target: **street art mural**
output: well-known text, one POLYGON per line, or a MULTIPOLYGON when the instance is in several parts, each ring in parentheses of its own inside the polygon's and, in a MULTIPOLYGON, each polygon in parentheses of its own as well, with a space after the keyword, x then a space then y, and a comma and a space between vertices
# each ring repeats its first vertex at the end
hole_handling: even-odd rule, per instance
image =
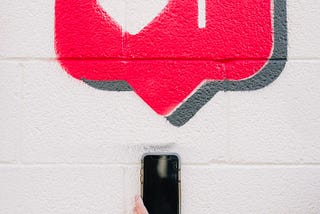
POLYGON ((95 88, 110 91, 134 91, 157 113, 165 117, 175 126, 182 126, 192 118, 197 112, 204 105, 220 91, 247 91, 260 89, 271 83, 279 76, 285 65, 287 57, 287 33, 286 0, 157 0, 122 1, 106 0, 102 1, 92 0, 56 0, 55 11, 55 46, 58 61, 69 74, 95 88), (120 12, 114 12, 112 4, 117 4, 120 12), (140 2, 142 7, 129 6, 140 2), (124 4, 121 17, 121 4, 124 4), (149 10, 145 15, 142 10, 149 10), (157 8, 152 7, 155 1, 157 8), (138 23, 131 26, 130 23, 138 23))

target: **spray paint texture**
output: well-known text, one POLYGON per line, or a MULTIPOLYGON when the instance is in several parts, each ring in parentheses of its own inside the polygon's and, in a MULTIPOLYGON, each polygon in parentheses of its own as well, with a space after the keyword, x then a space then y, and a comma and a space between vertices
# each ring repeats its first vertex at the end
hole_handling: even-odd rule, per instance
POLYGON ((58 59, 61 64, 70 75, 98 89, 116 91, 126 91, 133 90, 158 114, 164 116, 175 126, 181 126, 191 119, 201 107, 220 91, 234 91, 255 90, 264 87, 272 82, 279 76, 285 65, 287 56, 287 38, 286 5, 285 0, 264 1, 252 0, 206 0, 133 1, 119 1, 107 0, 98 2, 94 0, 56 0, 55 15, 55 31, 56 51, 58 59), (143 4, 155 4, 147 13, 143 13, 143 4), (135 25, 128 25, 128 19, 135 20, 135 25))

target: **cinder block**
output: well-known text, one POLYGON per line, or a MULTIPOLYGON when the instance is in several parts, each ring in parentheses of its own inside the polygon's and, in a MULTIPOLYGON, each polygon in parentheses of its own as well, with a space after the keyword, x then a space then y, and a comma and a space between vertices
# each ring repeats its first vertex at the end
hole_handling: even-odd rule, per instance
MULTIPOLYGON (((0 10, 1 18, 1 26, 4 26, 4 30, 0 34, 0 57, 55 57, 54 44, 54 16, 55 0, 41 1, 42 0, 31 1, 27 1, 22 4, 20 0, 4 0, 3 5, 0 10)), ((320 40, 318 36, 319 32, 319 16, 320 3, 316 0, 311 1, 305 0, 287 0, 288 14, 289 58, 299 59, 304 58, 319 58, 320 48, 320 40)), ((127 22, 128 28, 138 28, 145 20, 136 17, 138 16, 142 17, 140 11, 134 18, 130 17, 134 14, 134 9, 139 2, 137 0, 130 3, 132 10, 127 12, 129 14, 127 22), (138 20, 134 24, 131 20, 138 20)), ((114 7, 110 7, 109 11, 113 17, 123 23, 125 19, 123 9, 123 0, 120 4, 115 2, 114 7)), ((102 5, 106 6, 110 1, 100 0, 102 5)), ((146 21, 151 14, 145 13, 146 21)))
POLYGON ((47 166, 0 167, 0 187, 1 191, 0 196, 0 213, 27 213, 34 214, 38 213, 59 214, 80 213, 78 214, 89 213, 123 213, 124 209, 123 204, 123 171, 121 167, 93 166, 47 166))
POLYGON ((124 187, 125 191, 124 195, 125 203, 125 214, 131 214, 133 213, 134 203, 134 197, 137 195, 141 195, 140 173, 140 164, 137 166, 128 166, 124 168, 124 187))
POLYGON ((12 162, 16 160, 17 145, 21 142, 21 103, 22 71, 23 65, 18 63, 2 62, 0 64, 1 81, 0 84, 0 101, 1 99, 0 111, 0 162, 12 162))
POLYGON ((318 35, 320 34, 320 22, 318 21, 320 18, 319 9, 320 11, 320 2, 316 0, 309 1, 307 0, 287 0, 288 8, 288 33, 289 39, 288 43, 289 49, 289 59, 319 59, 320 53, 320 39, 318 35))
MULTIPOLYGON (((182 181, 181 185, 182 201, 181 205, 182 213, 190 214, 197 213, 238 213, 246 214, 251 213, 291 213, 295 214, 306 213, 312 213, 317 214, 320 210, 320 205, 318 202, 320 195, 320 168, 316 166, 314 167, 292 167, 280 166, 276 167, 270 166, 229 166, 225 165, 197 166, 182 165, 182 181)), ((125 180, 125 188, 126 214, 131 214, 133 206, 133 197, 140 192, 139 166, 126 167, 125 180)))
POLYGON ((228 96, 222 93, 206 106, 187 124, 180 128, 173 127, 167 120, 158 115, 133 92, 114 92, 102 91, 89 87, 84 83, 71 77, 55 62, 32 62, 24 64, 26 68, 24 84, 23 143, 21 147, 22 160, 29 163, 44 162, 57 162, 62 163, 66 162, 81 163, 119 163, 138 162, 142 154, 149 151, 177 151, 188 163, 202 163, 212 161, 225 161, 228 147, 226 134, 227 128, 227 113, 228 96))
POLYGON ((320 168, 316 166, 314 167, 271 167, 231 166, 213 166, 211 167, 187 166, 182 168, 182 213, 188 214, 199 213, 217 213, 242 214, 259 213, 263 214, 272 213, 288 213, 293 214, 310 213, 315 214, 320 212, 320 206, 319 202, 320 194, 320 168))
POLYGON ((252 58, 268 58, 272 45, 271 5, 267 2, 250 2, 250 4, 239 2, 220 2, 210 1, 206 2, 203 14, 198 9, 200 1, 154 1, 161 4, 157 6, 151 1, 136 0, 127 2, 127 27, 136 26, 142 16, 144 21, 149 14, 156 8, 158 13, 154 13, 154 19, 141 30, 138 34, 130 32, 125 35, 125 49, 127 57, 140 58, 159 58, 163 59, 167 58, 217 59, 252 58), (205 27, 199 27, 199 16, 205 16, 205 27), (165 8, 163 2, 167 2, 165 8))
POLYGON ((230 92, 230 122, 229 133, 231 162, 270 163, 320 163, 320 125, 319 121, 320 115, 320 98, 319 100, 320 87, 318 83, 320 76, 319 69, 320 63, 316 61, 289 61, 285 69, 277 80, 266 88, 260 90, 248 92, 230 92))
POLYGON ((55 57, 54 44, 54 4, 55 0, 48 0, 44 1, 40 0, 26 1, 22 2, 18 0, 3 0, 0 10, 0 24, 2 27, 0 34, 0 57, 8 57, 13 58, 17 57, 30 58, 32 57, 41 58, 55 57))

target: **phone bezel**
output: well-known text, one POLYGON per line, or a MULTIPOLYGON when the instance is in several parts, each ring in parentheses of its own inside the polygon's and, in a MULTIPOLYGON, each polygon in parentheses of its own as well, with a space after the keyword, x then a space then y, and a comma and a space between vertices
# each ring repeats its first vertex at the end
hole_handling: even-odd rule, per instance
POLYGON ((150 152, 143 154, 141 160, 140 179, 140 186, 141 186, 140 190, 140 194, 143 200, 143 188, 144 184, 143 180, 144 176, 144 163, 145 157, 150 156, 176 156, 178 160, 178 200, 179 214, 181 214, 181 158, 179 154, 172 152, 150 152))

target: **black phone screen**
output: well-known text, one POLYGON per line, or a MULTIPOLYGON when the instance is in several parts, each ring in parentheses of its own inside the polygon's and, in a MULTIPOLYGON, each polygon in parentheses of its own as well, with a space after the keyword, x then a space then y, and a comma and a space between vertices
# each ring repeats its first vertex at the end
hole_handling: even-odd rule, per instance
POLYGON ((179 214, 179 158, 175 155, 148 155, 144 157, 143 190, 143 200, 149 214, 179 214))

